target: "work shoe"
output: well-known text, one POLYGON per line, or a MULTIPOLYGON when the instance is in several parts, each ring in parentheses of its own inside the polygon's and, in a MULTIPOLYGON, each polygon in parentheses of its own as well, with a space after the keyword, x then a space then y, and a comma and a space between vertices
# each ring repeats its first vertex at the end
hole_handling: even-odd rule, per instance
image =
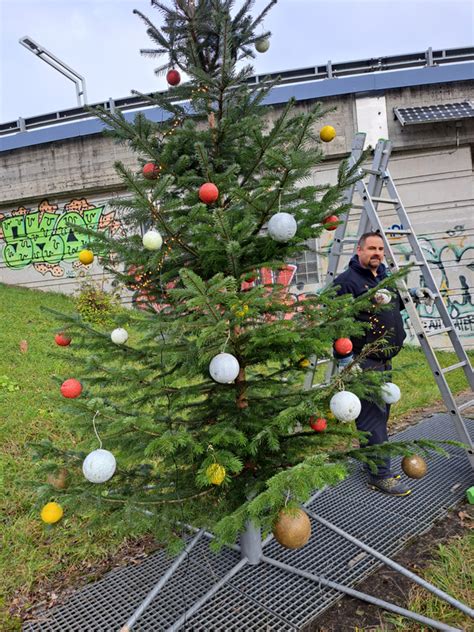
POLYGON ((369 479, 369 488, 380 491, 393 496, 405 496, 411 493, 411 490, 407 487, 400 481, 398 477, 391 477, 387 478, 373 478, 369 479))

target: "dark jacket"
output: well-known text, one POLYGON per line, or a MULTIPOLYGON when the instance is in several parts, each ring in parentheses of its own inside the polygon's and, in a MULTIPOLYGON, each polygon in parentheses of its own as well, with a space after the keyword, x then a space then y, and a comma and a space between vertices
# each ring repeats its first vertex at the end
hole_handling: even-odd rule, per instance
MULTIPOLYGON (((406 335, 403 325, 403 321, 400 312, 405 307, 397 291, 390 289, 391 300, 388 305, 380 306, 375 303, 368 311, 360 312, 356 317, 357 321, 368 322, 372 325, 360 337, 351 337, 355 355, 359 353, 365 345, 370 343, 385 335, 389 349, 372 353, 368 357, 375 360, 387 360, 395 356, 400 350, 406 335)), ((376 286, 387 277, 387 270, 385 264, 380 264, 377 270, 377 276, 374 276, 371 270, 360 265, 358 256, 354 255, 350 261, 348 269, 334 279, 334 286, 338 287, 337 291, 338 295, 350 294, 354 297, 358 297, 376 286)))

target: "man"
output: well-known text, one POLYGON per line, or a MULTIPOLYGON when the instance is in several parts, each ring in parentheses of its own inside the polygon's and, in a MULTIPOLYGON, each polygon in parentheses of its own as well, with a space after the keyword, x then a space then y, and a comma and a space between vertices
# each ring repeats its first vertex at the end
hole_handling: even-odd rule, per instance
MULTIPOLYGON (((370 327, 359 337, 352 337, 353 353, 357 356, 366 345, 374 342, 385 334, 384 349, 379 349, 371 353, 359 363, 362 369, 377 371, 387 371, 391 369, 390 361, 401 349, 406 336, 400 311, 405 308, 397 291, 385 289, 375 296, 373 308, 361 313, 356 317, 358 321, 369 323, 370 327), (387 303, 384 309, 377 308, 380 303, 387 303)), ((384 241, 377 232, 367 232, 360 237, 356 253, 350 261, 348 268, 334 280, 338 295, 350 294, 357 297, 378 286, 381 281, 387 277, 386 267, 383 263, 384 255, 384 241)), ((391 406, 387 404, 381 405, 373 401, 361 400, 362 408, 356 423, 358 430, 370 433, 367 445, 377 445, 388 441, 387 424, 391 406)), ((369 472, 369 487, 394 496, 406 496, 412 491, 400 480, 400 476, 392 474, 389 457, 379 464, 376 474, 369 472)))

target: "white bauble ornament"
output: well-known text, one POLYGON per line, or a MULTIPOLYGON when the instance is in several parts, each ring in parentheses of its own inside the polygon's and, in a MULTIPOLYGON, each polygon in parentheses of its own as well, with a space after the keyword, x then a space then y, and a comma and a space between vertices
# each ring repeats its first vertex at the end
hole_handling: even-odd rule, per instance
POLYGON ((271 217, 268 223, 268 232, 271 238, 278 242, 287 242, 297 233, 297 224, 295 219, 290 213, 280 212, 271 217))
POLYGON ((339 421, 348 422, 355 420, 359 415, 361 411, 361 403, 358 397, 354 394, 348 391, 340 391, 333 396, 330 401, 330 410, 339 421))
POLYGON ((375 297, 376 302, 380 304, 386 304, 390 303, 391 299, 391 295, 389 291, 384 289, 383 289, 376 292, 375 297))
POLYGON ((103 483, 109 480, 114 474, 116 467, 116 461, 114 456, 110 451, 102 449, 97 449, 87 455, 82 466, 83 474, 87 480, 93 483, 103 483))
POLYGON ((240 366, 237 359, 232 354, 226 353, 220 353, 212 359, 209 365, 209 372, 211 376, 216 382, 224 384, 233 382, 239 374, 240 366))
POLYGON ((121 345, 128 341, 128 332, 123 328, 115 328, 111 333, 111 338, 112 342, 118 345, 121 345))
POLYGON ((145 249, 150 250, 158 250, 162 247, 163 241, 161 234, 155 229, 150 229, 143 235, 142 242, 145 249))
POLYGON ((401 392, 399 387, 395 384, 391 382, 386 382, 388 383, 383 384, 381 388, 381 395, 384 402, 388 404, 395 404, 400 400, 401 396, 401 392))
POLYGON ((255 47, 258 53, 264 53, 269 50, 270 44, 270 42, 268 38, 262 38, 258 40, 257 40, 255 44, 255 47))

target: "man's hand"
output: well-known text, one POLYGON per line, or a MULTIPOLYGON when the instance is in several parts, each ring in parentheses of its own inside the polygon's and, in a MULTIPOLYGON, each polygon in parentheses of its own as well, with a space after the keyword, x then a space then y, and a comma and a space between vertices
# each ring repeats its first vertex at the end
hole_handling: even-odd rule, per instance
POLYGON ((413 288, 409 290, 409 292, 416 306, 417 304, 423 304, 429 307, 433 305, 435 300, 435 296, 433 292, 429 288, 425 287, 413 288))

